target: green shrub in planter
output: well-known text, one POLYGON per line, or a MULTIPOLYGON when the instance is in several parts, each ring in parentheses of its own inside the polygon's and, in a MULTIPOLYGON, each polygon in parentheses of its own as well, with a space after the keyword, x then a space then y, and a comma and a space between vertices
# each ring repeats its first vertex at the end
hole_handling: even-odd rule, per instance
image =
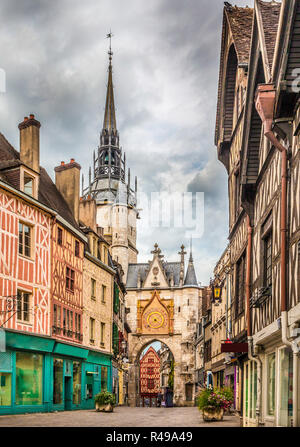
POLYGON ((105 411, 109 412, 113 411, 113 406, 115 405, 116 399, 115 401, 115 396, 111 393, 107 391, 101 391, 101 392, 97 394, 94 398, 97 412, 98 411, 105 411))

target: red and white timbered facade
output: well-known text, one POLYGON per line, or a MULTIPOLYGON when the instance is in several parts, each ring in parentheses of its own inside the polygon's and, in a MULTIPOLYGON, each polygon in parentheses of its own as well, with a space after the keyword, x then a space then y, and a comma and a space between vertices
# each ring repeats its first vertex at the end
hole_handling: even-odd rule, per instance
POLYGON ((140 361, 140 391, 141 397, 146 396, 156 396, 160 391, 160 357, 152 347, 150 347, 140 361))
POLYGON ((51 218, 51 213, 47 212, 19 196, 17 192, 9 192, 0 186, 0 193, 0 312, 0 326, 11 329, 46 335, 50 335, 50 260, 51 218))
POLYGON ((84 244, 80 238, 75 236, 73 232, 63 225, 57 220, 52 228, 52 323, 52 335, 60 339, 71 340, 78 343, 82 343, 82 320, 83 298, 82 285, 83 287, 83 268, 84 244))

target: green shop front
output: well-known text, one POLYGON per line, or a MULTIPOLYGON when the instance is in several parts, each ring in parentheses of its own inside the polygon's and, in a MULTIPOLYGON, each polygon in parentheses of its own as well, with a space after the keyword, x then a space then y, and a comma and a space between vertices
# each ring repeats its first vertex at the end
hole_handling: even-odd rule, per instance
POLYGON ((100 352, 94 351, 69 344, 61 343, 52 338, 35 336, 17 332, 5 331, 5 351, 0 353, 0 414, 17 414, 33 412, 45 412, 94 408, 94 396, 103 389, 111 391, 112 376, 111 371, 111 356, 100 352))

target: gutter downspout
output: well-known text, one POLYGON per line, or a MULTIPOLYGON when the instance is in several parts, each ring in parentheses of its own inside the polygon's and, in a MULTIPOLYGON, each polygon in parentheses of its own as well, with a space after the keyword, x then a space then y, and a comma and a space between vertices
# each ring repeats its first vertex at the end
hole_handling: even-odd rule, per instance
POLYGON ((248 356, 249 360, 256 362, 257 368, 257 391, 256 412, 257 426, 261 425, 261 383, 262 363, 259 356, 253 356, 253 345, 252 328, 252 324, 250 304, 250 295, 251 273, 251 264, 252 242, 252 229, 249 215, 247 215, 248 242, 247 247, 247 259, 246 282, 246 300, 247 322, 248 351, 248 356))
POLYGON ((286 268, 286 252, 287 214, 287 150, 276 138, 272 129, 276 94, 274 84, 260 84, 257 89, 255 101, 255 105, 258 113, 262 121, 264 129, 264 134, 274 146, 277 149, 281 152, 281 223, 280 227, 281 239, 280 269, 281 297, 281 318, 282 340, 283 344, 292 349, 293 353, 293 426, 298 426, 297 415, 298 417, 298 400, 297 391, 298 385, 297 381, 298 377, 298 356, 300 349, 296 342, 290 342, 287 335, 288 327, 287 300, 287 296, 286 291, 287 287, 286 268))

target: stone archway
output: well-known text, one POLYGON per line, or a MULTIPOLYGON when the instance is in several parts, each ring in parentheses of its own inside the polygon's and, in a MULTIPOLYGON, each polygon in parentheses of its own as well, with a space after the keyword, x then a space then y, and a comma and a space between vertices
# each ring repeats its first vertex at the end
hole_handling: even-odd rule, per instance
POLYGON ((174 358, 174 392, 173 401, 175 406, 182 406, 185 393, 184 385, 181 379, 181 352, 180 348, 181 336, 173 335, 172 336, 168 335, 147 335, 129 334, 129 380, 128 393, 129 397, 128 401, 130 406, 134 407, 139 405, 138 398, 139 400, 139 362, 140 356, 145 347, 153 342, 157 341, 160 342, 168 347, 172 353, 174 358))

